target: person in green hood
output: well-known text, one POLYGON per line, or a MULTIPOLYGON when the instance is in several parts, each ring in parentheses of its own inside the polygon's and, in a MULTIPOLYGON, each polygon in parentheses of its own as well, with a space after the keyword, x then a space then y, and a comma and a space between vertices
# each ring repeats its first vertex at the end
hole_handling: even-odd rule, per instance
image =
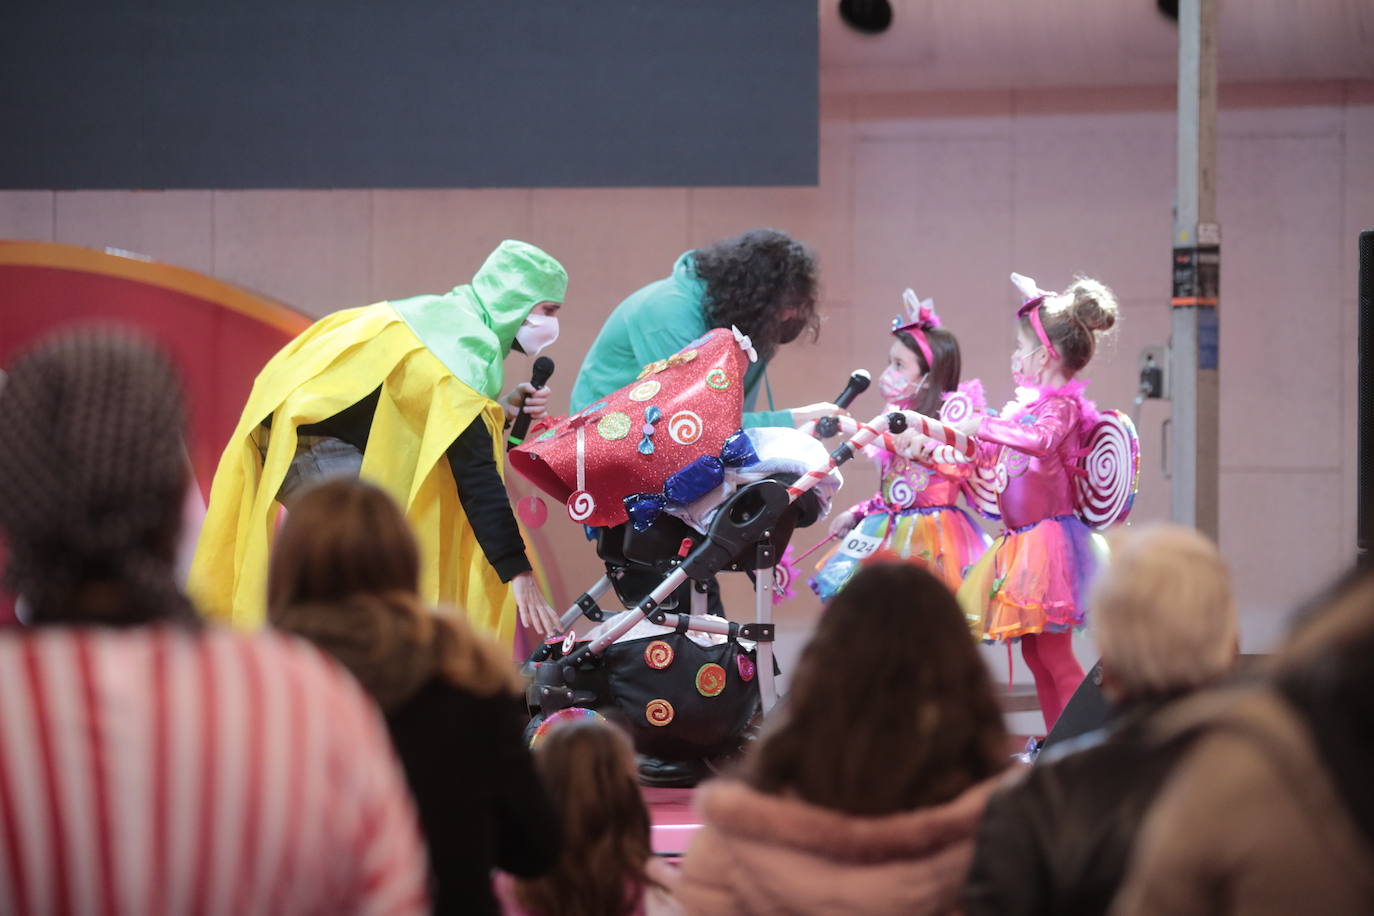
POLYGON ((579 370, 571 396, 571 410, 575 413, 635 380, 644 366, 673 354, 711 329, 736 327, 750 338, 759 358, 745 375, 744 427, 793 426, 841 412, 832 402, 782 410, 773 409, 765 368, 778 349, 808 332, 818 335, 817 268, 813 251, 780 230, 755 229, 679 256, 669 276, 645 286, 622 301, 605 322, 579 370), (754 411, 760 389, 767 391, 768 410, 754 411))
POLYGON ((549 392, 520 385, 503 399, 503 360, 513 347, 533 356, 555 340, 568 278, 563 267, 545 252, 524 242, 505 241, 488 257, 471 282, 440 295, 426 295, 336 312, 321 319, 280 351, 259 374, 237 429, 220 460, 188 587, 204 613, 250 627, 262 624, 265 612, 267 553, 278 510, 301 486, 337 474, 356 474, 381 486, 400 504, 422 544, 421 596, 430 604, 453 605, 477 626, 508 646, 513 642, 516 618, 543 632, 556 628, 558 618, 538 586, 503 483, 502 427, 527 394, 526 411, 541 413, 549 392))

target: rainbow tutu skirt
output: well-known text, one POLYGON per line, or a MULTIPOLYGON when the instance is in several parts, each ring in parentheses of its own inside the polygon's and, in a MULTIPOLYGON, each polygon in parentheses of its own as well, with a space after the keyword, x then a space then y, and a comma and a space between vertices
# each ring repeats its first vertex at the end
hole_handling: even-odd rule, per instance
POLYGON ((986 641, 1006 640, 1044 632, 1059 632, 1083 625, 1085 618, 1085 591, 1092 576, 1107 556, 1106 541, 1074 515, 1051 518, 1001 534, 966 576, 957 596, 975 634, 986 641))
POLYGON ((867 516, 818 562, 815 574, 808 582, 821 599, 828 599, 841 590, 858 570, 869 563, 899 559, 921 564, 942 579, 953 593, 958 590, 967 569, 979 559, 991 541, 966 511, 956 506, 938 506, 876 513, 867 516))

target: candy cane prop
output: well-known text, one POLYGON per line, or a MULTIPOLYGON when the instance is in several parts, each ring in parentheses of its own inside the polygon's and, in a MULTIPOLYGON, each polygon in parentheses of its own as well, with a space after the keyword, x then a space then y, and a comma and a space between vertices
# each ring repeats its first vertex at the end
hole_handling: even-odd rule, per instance
MULTIPOLYGON (((904 417, 907 426, 940 443, 932 453, 934 463, 947 464, 967 463, 973 459, 976 448, 976 441, 948 424, 913 411, 898 411, 904 417)), ((894 435, 885 427, 862 443, 864 447, 879 439, 884 450, 909 458, 914 457, 898 448, 894 435)), ((838 417, 841 434, 853 436, 868 426, 848 417, 838 417)), ((809 421, 799 429, 809 435, 814 435, 814 421, 809 421)))

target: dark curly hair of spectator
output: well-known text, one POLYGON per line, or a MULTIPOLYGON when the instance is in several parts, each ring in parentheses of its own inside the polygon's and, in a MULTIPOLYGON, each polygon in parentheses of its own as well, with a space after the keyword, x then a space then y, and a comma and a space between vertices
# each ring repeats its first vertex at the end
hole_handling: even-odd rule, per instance
POLYGON ((705 306, 708 323, 713 328, 737 327, 750 337, 762 360, 768 361, 781 345, 790 343, 809 330, 814 340, 820 330, 817 306, 817 266, 812 250, 784 233, 770 229, 753 229, 739 236, 722 240, 693 252, 695 270, 706 286, 705 306))
POLYGON ((134 625, 160 620, 196 621, 196 615, 175 584, 174 565, 188 466, 182 437, 183 415, 178 379, 163 355, 139 337, 117 330, 63 332, 17 360, 0 395, 0 427, 6 434, 0 449, 0 525, 9 543, 6 585, 29 604, 33 623, 134 625))

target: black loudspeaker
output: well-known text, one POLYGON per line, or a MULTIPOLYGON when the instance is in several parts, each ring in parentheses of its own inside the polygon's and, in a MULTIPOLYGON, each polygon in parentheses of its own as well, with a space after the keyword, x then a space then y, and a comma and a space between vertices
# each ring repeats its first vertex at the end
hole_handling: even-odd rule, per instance
POLYGON ((1374 295, 1374 228, 1361 231, 1359 238, 1358 386, 1357 521, 1357 560, 1363 564, 1370 563, 1371 547, 1374 543, 1374 470, 1374 401, 1374 295))

